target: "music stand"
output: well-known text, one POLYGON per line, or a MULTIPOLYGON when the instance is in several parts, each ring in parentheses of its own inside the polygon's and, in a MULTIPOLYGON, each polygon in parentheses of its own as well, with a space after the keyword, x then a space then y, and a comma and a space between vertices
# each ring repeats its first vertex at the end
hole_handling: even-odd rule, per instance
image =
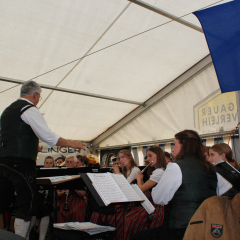
POLYGON ((57 195, 56 191, 57 189, 57 185, 66 183, 67 182, 75 180, 80 178, 80 176, 79 175, 77 179, 76 177, 71 179, 71 178, 56 182, 51 182, 50 178, 37 178, 36 181, 37 185, 47 186, 51 189, 53 190, 53 201, 54 205, 53 210, 53 222, 55 223, 57 219, 57 195))
POLYGON ((81 176, 81 177, 86 185, 87 188, 97 203, 100 209, 112 207, 119 205, 122 205, 123 207, 123 223, 122 228, 123 226, 123 231, 122 235, 124 236, 124 226, 125 210, 130 204, 135 203, 139 203, 139 201, 133 202, 135 201, 128 202, 130 201, 125 202, 121 202, 111 203, 107 206, 105 204, 94 187, 91 180, 90 179, 87 175, 86 173, 82 173, 81 176))
POLYGON ((236 169, 230 164, 226 161, 225 162, 221 159, 220 158, 214 167, 216 171, 217 172, 224 178, 231 183, 236 190, 240 191, 240 172, 236 169))

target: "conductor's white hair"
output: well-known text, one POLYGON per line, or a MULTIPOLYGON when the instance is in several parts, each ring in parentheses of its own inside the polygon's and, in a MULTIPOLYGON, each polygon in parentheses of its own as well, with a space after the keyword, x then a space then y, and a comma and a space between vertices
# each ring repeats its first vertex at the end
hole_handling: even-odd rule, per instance
POLYGON ((33 96, 35 92, 39 93, 40 95, 41 91, 41 87, 34 81, 30 81, 32 80, 25 82, 22 86, 20 92, 20 96, 26 95, 27 96, 33 96))

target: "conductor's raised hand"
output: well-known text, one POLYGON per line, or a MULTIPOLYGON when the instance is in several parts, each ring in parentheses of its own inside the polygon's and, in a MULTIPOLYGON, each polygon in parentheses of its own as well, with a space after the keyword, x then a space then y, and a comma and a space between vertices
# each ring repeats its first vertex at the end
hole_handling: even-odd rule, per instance
POLYGON ((72 149, 73 148, 74 148, 86 150, 86 144, 82 143, 83 142, 70 141, 72 149))
POLYGON ((56 144, 57 146, 70 147, 80 149, 86 150, 86 144, 85 144, 81 142, 75 141, 71 141, 60 137, 58 140, 57 144, 56 144))

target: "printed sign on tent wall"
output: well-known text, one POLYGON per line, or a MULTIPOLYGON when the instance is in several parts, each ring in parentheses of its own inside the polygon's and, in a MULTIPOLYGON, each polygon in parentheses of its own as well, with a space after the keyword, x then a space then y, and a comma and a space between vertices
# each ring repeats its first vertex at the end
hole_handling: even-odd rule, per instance
POLYGON ((216 91, 210 95, 197 104, 193 107, 194 115, 194 122, 196 130, 203 133, 215 132, 233 130, 231 129, 235 128, 238 122, 236 92, 221 93, 220 91, 216 91))
POLYGON ((40 141, 39 146, 41 148, 42 152, 40 152, 39 151, 37 160, 36 165, 43 165, 44 163, 44 161, 47 156, 51 156, 55 159, 62 156, 67 157, 65 156, 74 155, 74 156, 81 155, 86 155, 90 153, 88 146, 86 149, 87 150, 77 149, 69 147, 53 146, 55 147, 48 148, 46 143, 40 141))

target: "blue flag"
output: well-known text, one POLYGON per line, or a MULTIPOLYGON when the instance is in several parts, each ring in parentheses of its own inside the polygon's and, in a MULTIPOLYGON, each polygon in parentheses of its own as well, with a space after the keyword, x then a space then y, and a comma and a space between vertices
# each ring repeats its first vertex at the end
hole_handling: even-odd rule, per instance
POLYGON ((237 0, 230 2, 216 6, 203 10, 195 12, 194 13, 201 23, 210 52, 217 76, 222 93, 240 90, 240 0, 237 0))

